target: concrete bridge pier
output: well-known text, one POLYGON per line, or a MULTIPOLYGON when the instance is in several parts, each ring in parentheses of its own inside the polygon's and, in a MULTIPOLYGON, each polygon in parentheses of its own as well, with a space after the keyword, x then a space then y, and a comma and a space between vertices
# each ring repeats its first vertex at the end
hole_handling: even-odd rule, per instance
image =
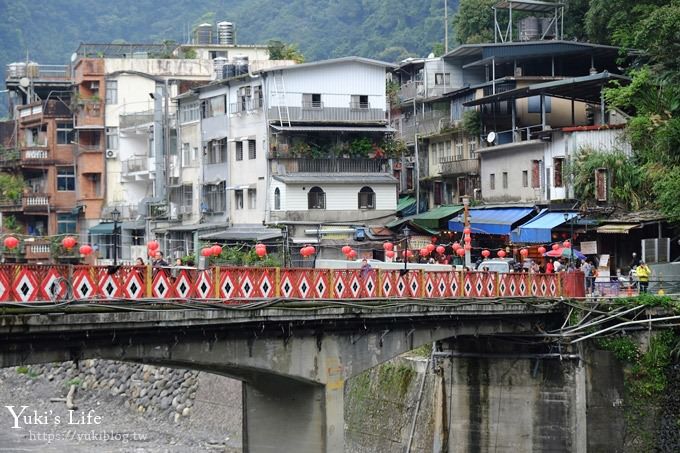
POLYGON ((253 381, 243 382, 243 453, 269 453, 285 451, 304 453, 336 452, 344 450, 344 410, 342 381, 326 385, 269 375, 253 381))

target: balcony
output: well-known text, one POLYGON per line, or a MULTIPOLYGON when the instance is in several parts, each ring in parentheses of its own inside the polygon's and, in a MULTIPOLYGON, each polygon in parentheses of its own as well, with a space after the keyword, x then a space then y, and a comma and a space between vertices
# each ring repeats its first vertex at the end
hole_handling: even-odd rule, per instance
POLYGON ((443 133, 454 128, 454 125, 451 123, 449 111, 441 111, 436 110, 418 114, 416 119, 411 115, 408 120, 402 120, 399 130, 400 137, 409 143, 413 143, 416 131, 420 137, 424 137, 436 135, 443 133))
POLYGON ((330 159, 289 158, 288 158, 277 158, 272 160, 273 172, 277 174, 308 173, 387 173, 390 171, 387 159, 346 158, 330 159))
POLYGON ((475 174, 479 174, 479 159, 466 159, 456 160, 451 157, 440 159, 439 165, 440 167, 440 172, 441 176, 456 175, 475 174))
POLYGON ((144 125, 148 125, 154 122, 154 111, 142 111, 144 112, 139 112, 120 115, 120 124, 119 122, 120 129, 137 128, 144 125))
POLYGON ((79 107, 77 117, 77 127, 92 126, 103 126, 103 109, 101 100, 94 98, 87 99, 79 99, 78 102, 79 107))
POLYGON ((309 122, 348 123, 359 123, 363 122, 378 123, 385 123, 386 119, 385 108, 359 108, 357 109, 349 107, 327 107, 321 102, 304 103, 302 106, 292 106, 270 107, 268 111, 268 118, 273 121, 309 122))
POLYGON ((408 100, 411 100, 415 97, 422 98, 425 94, 424 85, 422 81, 415 81, 415 82, 411 80, 401 85, 397 94, 398 98, 400 102, 404 102, 408 100))
POLYGON ((148 157, 133 157, 122 162, 121 180, 125 182, 148 180, 150 176, 149 172, 148 157))
POLYGON ((19 62, 6 65, 6 76, 7 80, 18 80, 24 77, 28 77, 39 80, 65 80, 70 81, 70 67, 67 65, 43 65, 35 63, 27 63, 19 62))
POLYGON ((21 165, 30 166, 42 166, 47 165, 52 163, 50 158, 50 154, 49 147, 45 146, 28 146, 22 148, 20 153, 21 159, 21 165))
POLYGON ((51 245, 49 241, 41 239, 37 239, 31 242, 27 242, 32 238, 26 240, 24 249, 25 253, 25 258, 30 261, 33 260, 47 260, 51 258, 51 245))
POLYGON ((17 198, 4 198, 0 199, 0 210, 5 211, 11 211, 18 212, 22 211, 31 212, 45 212, 48 210, 49 200, 49 195, 42 193, 27 193, 17 198))

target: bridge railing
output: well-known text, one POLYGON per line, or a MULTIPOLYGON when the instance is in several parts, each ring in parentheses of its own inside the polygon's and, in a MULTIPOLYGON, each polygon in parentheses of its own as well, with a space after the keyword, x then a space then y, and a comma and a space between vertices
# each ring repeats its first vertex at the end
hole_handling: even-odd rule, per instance
POLYGON ((361 270, 335 269, 228 267, 217 266, 202 270, 187 267, 171 268, 154 268, 147 266, 22 265, 0 265, 0 302, 33 302, 71 299, 82 300, 138 300, 145 299, 168 300, 218 300, 225 303, 240 303, 244 301, 279 298, 308 300, 331 299, 396 298, 401 297, 431 299, 455 298, 554 297, 583 297, 585 293, 583 274, 579 272, 554 274, 510 273, 412 270, 404 274, 399 271, 373 269, 363 274, 361 270))

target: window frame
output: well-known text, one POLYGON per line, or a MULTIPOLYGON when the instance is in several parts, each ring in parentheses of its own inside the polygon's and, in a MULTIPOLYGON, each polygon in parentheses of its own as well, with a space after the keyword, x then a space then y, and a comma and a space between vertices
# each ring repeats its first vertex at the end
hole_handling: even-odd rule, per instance
POLYGON ((58 192, 71 192, 75 191, 76 180, 75 173, 75 166, 56 166, 57 171, 56 184, 58 192), (63 170, 67 170, 70 169, 72 173, 66 174, 60 174, 63 170), (65 188, 60 188, 63 182, 65 188), (71 182, 71 184, 68 183, 71 182))
POLYGON ((490 190, 495 190, 495 173, 490 173, 489 178, 489 184, 490 190))
POLYGON ((281 210, 281 191, 279 187, 276 187, 274 191, 274 210, 279 211, 277 210, 281 210))
POLYGON ((74 124, 72 120, 68 121, 56 121, 56 141, 57 145, 70 145, 75 139, 74 124), (60 136, 63 137, 64 142, 60 140, 60 136))
POLYGON ((238 161, 243 161, 243 142, 241 141, 236 141, 235 144, 235 160, 238 161))
POLYGON ((376 195, 374 190, 369 186, 363 186, 358 193, 358 209, 363 210, 376 210, 376 195))
POLYGON ((118 93, 118 87, 117 80, 106 80, 105 104, 108 105, 114 104, 118 104, 118 99, 117 101, 118 93))
POLYGON ((308 210, 326 210, 326 202, 325 191, 318 186, 314 186, 309 189, 307 196, 308 206, 308 210))

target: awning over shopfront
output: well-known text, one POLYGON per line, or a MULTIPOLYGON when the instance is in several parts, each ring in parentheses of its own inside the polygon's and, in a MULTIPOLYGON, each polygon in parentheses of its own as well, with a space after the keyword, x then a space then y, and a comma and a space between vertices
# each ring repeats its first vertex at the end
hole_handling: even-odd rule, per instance
POLYGON ((412 218, 413 223, 431 230, 440 230, 440 222, 443 220, 447 220, 459 212, 463 210, 463 206, 457 205, 453 205, 449 206, 440 206, 423 213, 417 215, 412 218))
POLYGON ((415 213, 415 206, 416 202, 415 197, 406 196, 400 199, 398 202, 396 210, 397 213, 403 216, 411 215, 415 213))
POLYGON ((597 233, 608 234, 627 234, 633 229, 640 228, 640 223, 631 224, 633 223, 629 223, 627 224, 606 224, 602 225, 597 228, 597 233))
POLYGON ((564 224, 579 214, 575 212, 566 213, 568 218, 565 221, 565 212, 551 212, 544 210, 537 216, 513 230, 511 234, 511 241, 519 243, 546 243, 551 242, 552 229, 559 225, 564 224))
POLYGON ((235 227, 216 232, 200 235, 200 239, 211 241, 217 240, 234 241, 264 241, 272 239, 276 239, 282 237, 282 232, 280 229, 272 228, 257 228, 235 227))
MULTIPOLYGON (((469 221, 473 234, 484 234, 509 235, 515 226, 530 217, 534 210, 533 208, 523 207, 515 207, 511 208, 474 208, 469 210, 469 221)), ((463 232, 464 226, 464 216, 461 215, 449 221, 449 230, 456 232, 463 232)))
POLYGON ((93 235, 109 235, 113 234, 114 224, 113 222, 103 222, 90 228, 89 229, 89 233, 93 235))

